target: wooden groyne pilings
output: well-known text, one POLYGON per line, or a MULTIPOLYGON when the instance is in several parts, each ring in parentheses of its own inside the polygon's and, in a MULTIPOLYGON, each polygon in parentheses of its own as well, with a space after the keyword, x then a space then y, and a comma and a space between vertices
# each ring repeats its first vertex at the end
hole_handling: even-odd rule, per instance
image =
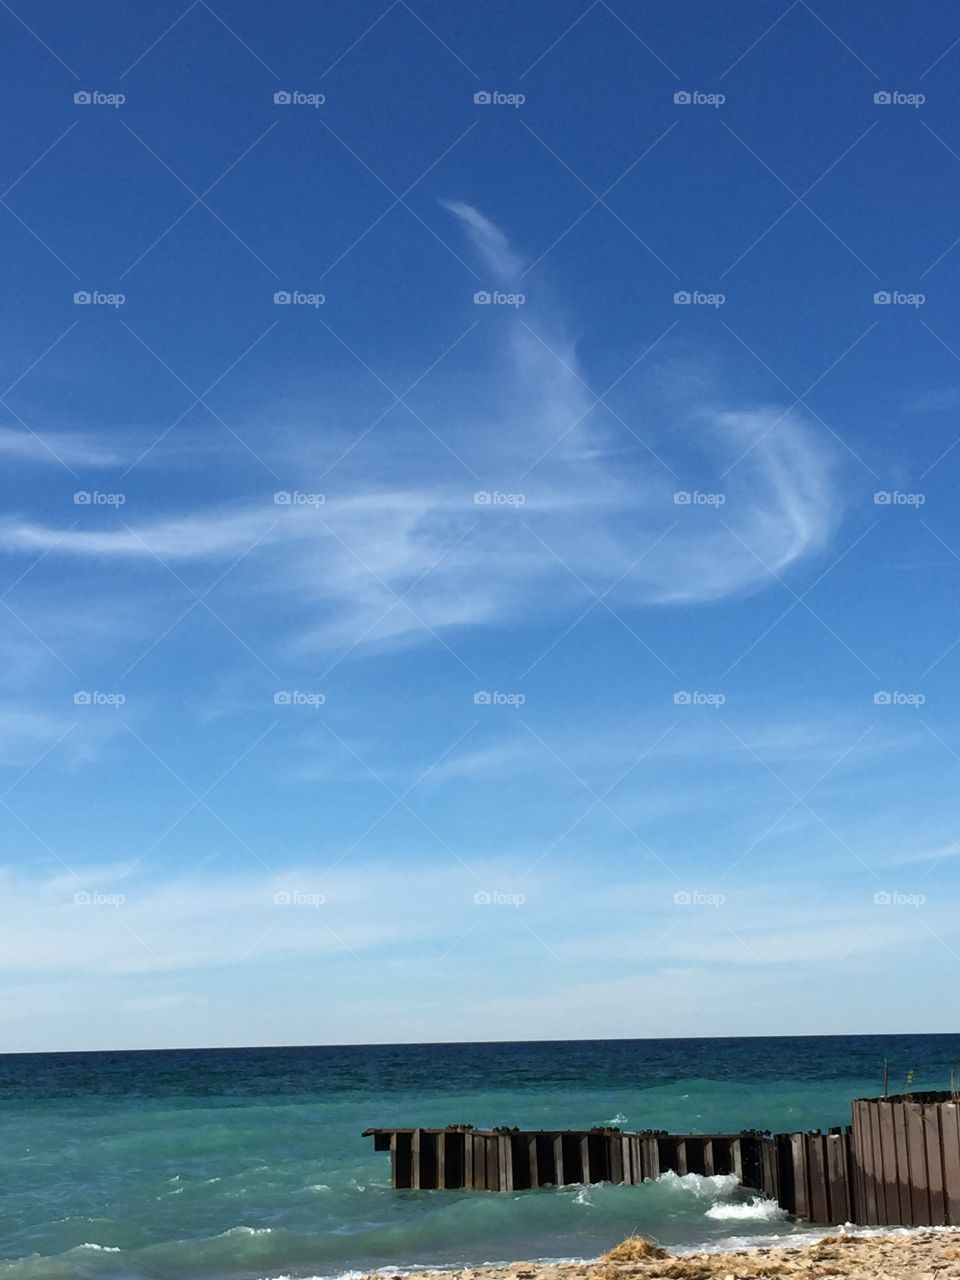
POLYGON ((373 1136, 376 1150, 390 1150, 393 1187, 508 1191, 603 1181, 636 1185, 670 1170, 680 1173, 735 1174, 744 1185, 760 1187, 764 1157, 764 1138, 760 1134, 670 1135, 662 1131, 625 1133, 618 1129, 583 1131, 523 1131, 511 1129, 480 1131, 463 1125, 444 1129, 377 1129, 365 1131, 364 1136, 373 1136))
POLYGON ((544 1187, 607 1182, 636 1186, 665 1172, 734 1175, 741 1184, 778 1201, 785 1208, 817 1222, 844 1222, 851 1217, 847 1193, 848 1143, 844 1133, 777 1135, 759 1133, 676 1135, 662 1131, 624 1132, 618 1129, 567 1131, 474 1130, 464 1125, 447 1129, 368 1129, 363 1136, 373 1136, 376 1150, 390 1151, 394 1188, 514 1191, 544 1187))
POLYGON ((673 1134, 656 1130, 625 1132, 613 1127, 584 1131, 523 1131, 511 1128, 476 1130, 471 1127, 368 1129, 378 1151, 389 1151, 394 1188, 511 1191, 603 1182, 636 1185, 665 1173, 733 1174, 743 1186, 777 1201, 783 1209, 817 1224, 853 1222, 869 1225, 960 1225, 960 1105, 950 1094, 923 1094, 908 1098, 857 1100, 853 1105, 853 1124, 843 1129, 777 1134, 755 1131, 718 1134, 673 1134))
POLYGON ((900 1097, 854 1102, 852 1132, 853 1184, 858 1213, 857 1221, 869 1225, 960 1225, 960 1104, 949 1095, 919 1094, 909 1098, 900 1097))

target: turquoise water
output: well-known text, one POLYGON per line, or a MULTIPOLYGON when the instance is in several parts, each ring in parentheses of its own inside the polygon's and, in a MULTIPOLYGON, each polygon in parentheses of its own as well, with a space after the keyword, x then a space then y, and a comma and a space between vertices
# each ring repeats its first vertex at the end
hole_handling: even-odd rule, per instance
POLYGON ((851 1098, 879 1093, 884 1055, 891 1062, 891 1089, 914 1067, 916 1088, 945 1086, 960 1057, 960 1035, 357 1047, 0 1056, 0 1280, 248 1280, 337 1275, 366 1268, 594 1256, 636 1230, 673 1247, 731 1243, 809 1231, 723 1179, 668 1177, 638 1188, 605 1186, 520 1193, 394 1192, 389 1187, 389 1158, 360 1135, 365 1126, 471 1124, 555 1128, 604 1124, 684 1130, 795 1129, 847 1123, 851 1098))

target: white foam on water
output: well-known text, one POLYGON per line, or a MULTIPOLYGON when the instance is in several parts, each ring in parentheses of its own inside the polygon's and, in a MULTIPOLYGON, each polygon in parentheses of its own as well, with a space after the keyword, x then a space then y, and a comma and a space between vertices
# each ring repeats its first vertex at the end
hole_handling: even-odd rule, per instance
POLYGON ((774 1221, 787 1219, 790 1215, 774 1201, 757 1196, 746 1202, 724 1202, 716 1203, 706 1210, 705 1216, 713 1220, 774 1221))
POLYGON ((618 1112, 614 1117, 606 1122, 608 1125, 615 1126, 621 1125, 627 1121, 628 1117, 622 1113, 618 1112))
POLYGON ((77 1247, 80 1249, 84 1249, 99 1252, 118 1253, 122 1252, 121 1248, 101 1245, 93 1242, 86 1242, 77 1247))
POLYGON ((657 1177, 656 1182, 704 1199, 717 1199, 731 1196, 740 1184, 735 1174, 701 1175, 693 1173, 679 1174, 669 1171, 657 1177))
POLYGON ((396 1275, 401 1273, 399 1269, 389 1268, 379 1272, 352 1270, 331 1274, 327 1276, 294 1277, 285 1273, 277 1276, 265 1277, 261 1280, 361 1280, 364 1276, 372 1274, 396 1275))

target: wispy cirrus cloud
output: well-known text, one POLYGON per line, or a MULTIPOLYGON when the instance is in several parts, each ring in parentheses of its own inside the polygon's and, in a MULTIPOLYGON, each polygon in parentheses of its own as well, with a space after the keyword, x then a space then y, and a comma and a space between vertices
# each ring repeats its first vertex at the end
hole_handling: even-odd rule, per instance
MULTIPOLYGON (((507 501, 476 499, 479 488, 449 456, 427 483, 399 444, 381 459, 379 484, 362 477, 324 479, 303 440, 302 488, 331 488, 323 505, 275 506, 268 495, 147 518, 123 511, 117 520, 68 530, 11 514, 0 523, 0 549, 130 564, 152 559, 225 563, 242 556, 252 589, 296 602, 297 623, 287 642, 298 647, 355 643, 358 650, 445 629, 504 623, 562 609, 587 586, 629 606, 705 603, 758 589, 827 544, 839 520, 840 506, 830 451, 801 413, 776 406, 733 406, 693 399, 678 415, 684 445, 669 465, 636 448, 625 454, 623 437, 604 426, 575 345, 554 313, 527 306, 522 315, 497 315, 490 423, 469 420, 446 433, 462 459, 478 458, 507 501), (721 495, 701 506, 696 497, 701 488, 721 495), (687 489, 694 493, 688 504, 676 496, 687 489)), ((456 202, 446 205, 496 280, 508 286, 523 267, 504 233, 474 207, 456 202)))
POLYGON ((107 443, 76 433, 65 431, 46 431, 39 433, 21 427, 1 426, 0 431, 0 458, 15 462, 45 465, 91 468, 117 466, 123 461, 123 451, 107 443))

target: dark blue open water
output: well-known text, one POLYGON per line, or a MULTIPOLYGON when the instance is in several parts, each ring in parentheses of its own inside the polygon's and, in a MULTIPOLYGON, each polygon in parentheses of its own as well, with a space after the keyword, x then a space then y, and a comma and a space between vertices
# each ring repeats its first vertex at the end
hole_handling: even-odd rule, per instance
POLYGON ((673 1247, 800 1233, 807 1230, 722 1179, 668 1177, 638 1188, 603 1186, 520 1193, 394 1192, 389 1188, 389 1158, 359 1136, 365 1126, 471 1124, 555 1128, 614 1124, 682 1130, 797 1129, 847 1123, 851 1098, 879 1093, 884 1055, 890 1060, 892 1091, 915 1068, 914 1088, 943 1088, 960 1059, 960 1035, 937 1036, 778 1038, 351 1047, 0 1056, 0 1280, 243 1280, 334 1275, 370 1267, 476 1263, 537 1257, 590 1257, 637 1230, 673 1247))

